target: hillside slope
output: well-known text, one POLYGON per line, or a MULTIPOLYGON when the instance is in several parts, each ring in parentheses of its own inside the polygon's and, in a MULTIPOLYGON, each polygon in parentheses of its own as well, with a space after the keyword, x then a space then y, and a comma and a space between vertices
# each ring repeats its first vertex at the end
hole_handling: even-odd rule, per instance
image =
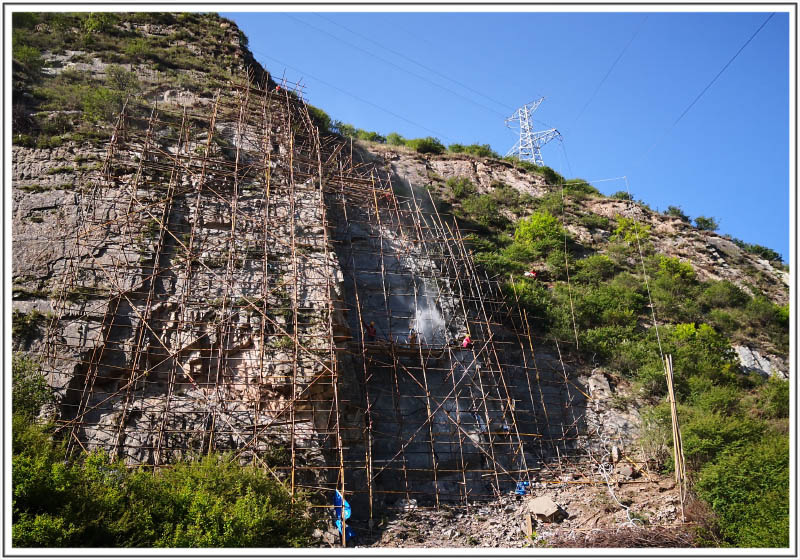
MULTIPOLYGON (((661 353, 673 354, 686 453, 696 493, 715 506, 720 537, 730 544, 782 546, 789 488, 783 482, 788 407, 788 273, 730 240, 634 202, 600 195, 591 185, 519 162, 454 154, 420 154, 410 148, 356 141, 352 160, 347 138, 326 131, 324 112, 307 109, 298 93, 278 89, 247 49, 247 40, 232 23, 212 14, 19 14, 14 17, 13 243, 14 347, 37 358, 56 397, 40 414, 54 421, 71 451, 100 449, 133 465, 164 466, 193 453, 231 452, 275 475, 289 491, 307 490, 326 503, 340 489, 354 505, 353 525, 367 543, 396 547, 395 531, 424 508, 427 536, 414 542, 440 546, 491 546, 464 532, 437 541, 436 512, 475 506, 512 514, 507 494, 524 478, 535 495, 552 495, 568 512, 569 520, 543 523, 538 531, 557 540, 575 529, 647 522, 671 527, 679 541, 659 540, 673 546, 683 538, 676 490, 665 483, 671 466, 671 441, 661 353), (755 485, 731 497, 730 467, 742 464, 755 485), (588 497, 570 489, 610 480, 626 490, 588 497), (776 465, 774 477, 752 464, 757 442, 776 465), (765 499, 776 505, 756 524, 765 499), (466 333, 474 346, 460 346, 466 333)), ((323 518, 318 538, 328 544, 340 538, 331 520, 323 518)), ((508 546, 526 545, 525 529, 512 528, 501 539, 508 546)))

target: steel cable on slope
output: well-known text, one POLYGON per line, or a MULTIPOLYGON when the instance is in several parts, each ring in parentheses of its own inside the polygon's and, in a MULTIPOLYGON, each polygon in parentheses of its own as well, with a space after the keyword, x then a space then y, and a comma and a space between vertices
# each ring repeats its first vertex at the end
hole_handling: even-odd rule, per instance
POLYGON ((317 81, 358 101, 364 103, 380 110, 392 116, 412 125, 432 133, 443 139, 452 140, 452 138, 442 133, 429 128, 423 125, 410 120, 390 110, 380 106, 319 78, 295 66, 293 66, 263 52, 250 48, 251 52, 267 58, 317 81))

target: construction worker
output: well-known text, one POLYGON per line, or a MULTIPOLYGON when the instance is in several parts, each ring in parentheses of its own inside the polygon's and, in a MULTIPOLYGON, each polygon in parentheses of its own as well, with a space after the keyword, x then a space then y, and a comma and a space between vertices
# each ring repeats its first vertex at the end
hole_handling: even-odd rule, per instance
POLYGON ((417 335, 416 331, 412 327, 409 332, 409 345, 416 345, 417 335))
POLYGON ((466 334, 464 338, 461 345, 463 349, 466 349, 471 348, 473 343, 469 334, 466 334))
POLYGON ((367 325, 366 330, 367 337, 369 341, 375 341, 376 337, 376 330, 374 321, 372 322, 371 322, 367 325))

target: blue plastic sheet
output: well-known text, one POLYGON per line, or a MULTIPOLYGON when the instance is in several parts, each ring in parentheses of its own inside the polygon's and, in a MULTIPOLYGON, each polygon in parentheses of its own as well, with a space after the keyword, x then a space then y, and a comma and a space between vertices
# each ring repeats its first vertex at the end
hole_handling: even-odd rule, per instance
MULTIPOLYGON (((356 535, 354 530, 348 525, 345 530, 346 538, 348 540, 355 538, 356 535)), ((336 519, 335 523, 339 533, 341 536, 342 528, 342 523, 341 519, 336 519)))
POLYGON ((527 494, 528 490, 529 482, 527 481, 519 481, 521 482, 517 482, 515 493, 519 495, 523 495, 527 494))
POLYGON ((345 500, 343 498, 340 492, 336 489, 333 501, 335 507, 334 508, 335 517, 338 519, 342 519, 342 510, 344 510, 344 520, 349 519, 351 515, 351 507, 349 503, 345 500))

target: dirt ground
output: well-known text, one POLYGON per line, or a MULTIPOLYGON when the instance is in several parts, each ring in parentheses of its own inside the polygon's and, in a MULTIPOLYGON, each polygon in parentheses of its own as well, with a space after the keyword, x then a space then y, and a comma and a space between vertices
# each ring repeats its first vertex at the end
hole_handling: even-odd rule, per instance
MULTIPOLYGON (((506 494, 492 502, 474 503, 468 507, 440 505, 439 510, 417 508, 413 501, 401 500, 399 507, 381 514, 372 524, 354 521, 350 526, 357 536, 347 545, 357 548, 375 547, 392 548, 518 548, 564 546, 588 546, 599 537, 609 540, 608 534, 623 535, 632 546, 659 546, 658 541, 667 542, 666 546, 690 546, 691 539, 685 526, 681 526, 681 503, 673 478, 641 473, 637 478, 623 481, 610 479, 609 483, 588 484, 571 481, 554 484, 535 484, 528 495, 506 494), (532 500, 543 496, 548 497, 560 507, 559 513, 550 519, 537 519, 533 516, 529 534, 526 520, 532 500)), ((318 532, 321 546, 341 546, 336 528, 331 523, 327 530, 318 532)))

